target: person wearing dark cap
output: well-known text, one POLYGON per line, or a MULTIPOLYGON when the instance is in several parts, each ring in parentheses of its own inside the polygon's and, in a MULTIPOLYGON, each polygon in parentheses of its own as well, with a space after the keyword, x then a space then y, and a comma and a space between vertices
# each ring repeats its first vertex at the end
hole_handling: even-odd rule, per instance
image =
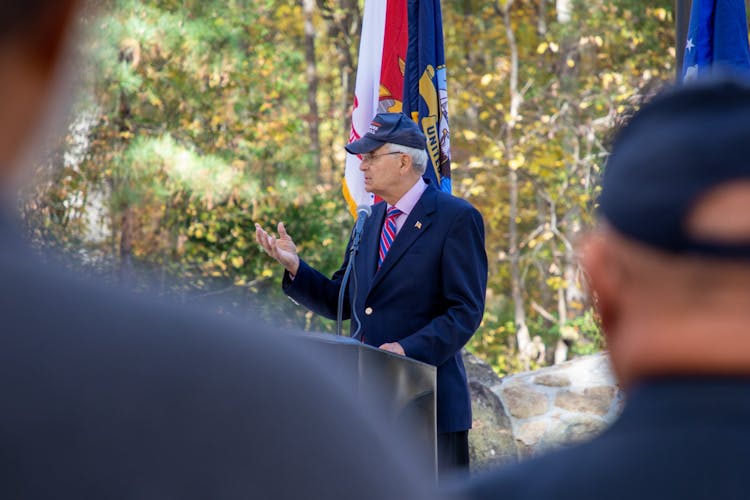
MULTIPOLYGON (((364 224, 359 251, 355 258, 344 309, 344 318, 356 317, 351 326, 353 333, 367 344, 437 366, 437 402, 438 466, 440 473, 468 470, 468 430, 471 426, 471 402, 460 350, 478 328, 483 315, 487 275, 483 220, 479 212, 466 201, 441 192, 422 178, 428 161, 424 136, 415 123, 402 113, 380 113, 372 120, 368 133, 345 147, 350 153, 360 155, 366 190, 382 198, 364 224)), ((340 269, 329 279, 299 258, 296 249, 282 222, 278 224, 279 237, 273 237, 256 224, 256 238, 265 250, 286 268, 283 289, 290 297, 317 313, 332 319, 336 319, 339 288, 348 262, 349 250, 340 269)))
POLYGON ((622 415, 607 431, 587 443, 493 472, 461 488, 462 498, 565 499, 747 499, 750 462, 750 145, 750 84, 730 77, 715 77, 667 91, 642 108, 617 138, 603 174, 598 227, 582 240, 582 261, 609 348, 613 369, 627 396, 622 415))
POLYGON ((15 226, 11 200, 18 179, 23 176, 22 157, 36 131, 50 119, 51 97, 56 94, 59 68, 75 68, 63 48, 77 14, 72 0, 5 0, 0 3, 0 207, 0 394, 1 499, 170 499, 431 498, 405 443, 401 443, 340 383, 343 376, 332 361, 310 358, 290 336, 261 324, 236 323, 193 308, 189 311, 143 294, 137 297, 70 277, 67 273, 34 257, 15 226))

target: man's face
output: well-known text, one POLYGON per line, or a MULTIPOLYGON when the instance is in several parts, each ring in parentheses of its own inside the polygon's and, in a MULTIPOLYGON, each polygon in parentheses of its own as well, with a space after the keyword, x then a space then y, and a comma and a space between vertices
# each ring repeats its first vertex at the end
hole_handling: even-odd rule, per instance
POLYGON ((363 154, 360 169, 364 174, 365 191, 369 192, 384 198, 398 185, 401 177, 400 172, 403 166, 402 157, 403 153, 391 152, 386 144, 371 152, 363 154))

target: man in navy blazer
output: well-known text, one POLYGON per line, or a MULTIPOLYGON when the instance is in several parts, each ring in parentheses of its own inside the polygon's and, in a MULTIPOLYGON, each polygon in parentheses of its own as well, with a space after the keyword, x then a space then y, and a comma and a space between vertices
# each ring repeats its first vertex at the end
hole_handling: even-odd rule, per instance
MULTIPOLYGON (((352 318, 352 334, 367 344, 437 366, 437 407, 438 463, 440 472, 468 467, 468 430, 471 426, 471 401, 460 351, 479 326, 483 315, 487 273, 483 220, 479 212, 466 201, 441 192, 422 178, 428 162, 424 136, 415 123, 402 113, 380 113, 373 120, 368 133, 345 148, 351 153, 361 155, 366 190, 383 199, 372 207, 372 214, 364 223, 359 251, 354 257, 353 269, 344 300, 344 319, 352 318)), ((299 258, 292 240, 281 222, 278 226, 279 238, 274 238, 257 225, 256 236, 263 248, 286 268, 283 285, 287 295, 317 313, 331 319, 336 319, 339 290, 350 254, 348 246, 341 268, 329 279, 299 258)))
POLYGON ((750 216, 750 86, 746 80, 721 79, 687 84, 658 97, 640 111, 618 137, 604 172, 599 208, 600 224, 582 241, 583 262, 610 351, 612 366, 627 395, 624 411, 612 427, 590 442, 502 469, 477 480, 464 490, 462 498, 483 499, 701 499, 721 500, 747 498, 750 463, 750 216))

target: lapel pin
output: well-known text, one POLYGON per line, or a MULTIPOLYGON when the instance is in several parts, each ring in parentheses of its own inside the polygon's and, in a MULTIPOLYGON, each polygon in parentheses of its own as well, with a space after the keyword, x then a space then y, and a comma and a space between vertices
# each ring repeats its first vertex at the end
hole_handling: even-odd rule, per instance
POLYGON ((417 229, 421 229, 422 225, 423 224, 419 221, 418 220, 415 224, 415 226, 417 229))

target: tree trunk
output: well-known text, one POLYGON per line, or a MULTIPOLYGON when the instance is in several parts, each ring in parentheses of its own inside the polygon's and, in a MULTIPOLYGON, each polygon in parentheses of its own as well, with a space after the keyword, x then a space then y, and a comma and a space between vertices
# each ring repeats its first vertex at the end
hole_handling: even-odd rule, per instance
POLYGON ((547 31, 546 14, 547 9, 546 2, 549 0, 539 0, 538 14, 537 19, 537 34, 542 37, 546 35, 547 31))
POLYGON ((554 364, 559 364, 567 360, 568 350, 568 346, 563 337, 562 330, 566 327, 567 319, 567 304, 565 295, 565 291, 563 288, 559 288, 557 292, 558 298, 558 329, 560 333, 556 343, 554 355, 554 364))
POLYGON ((515 170, 511 170, 509 178, 510 190, 510 205, 509 210, 510 214, 509 233, 509 259, 510 263, 512 296, 514 307, 514 319, 519 355, 525 369, 529 369, 531 355, 530 351, 532 347, 529 329, 527 324, 522 289, 520 263, 520 254, 518 246, 518 226, 517 222, 518 212, 518 175, 515 170))
POLYGON ((572 0, 556 0, 557 21, 560 23, 568 23, 571 19, 572 10, 573 6, 572 4, 572 0))
MULTIPOLYGON (((125 286, 130 286, 134 283, 132 251, 133 235, 133 213, 130 202, 123 200, 128 200, 129 196, 127 193, 122 197, 122 192, 127 191, 131 189, 130 182, 117 179, 115 184, 116 190, 121 193, 121 202, 118 208, 121 210, 120 225, 119 261, 118 278, 120 283, 125 286)), ((131 109, 128 97, 123 90, 120 94, 120 104, 118 114, 118 129, 120 133, 125 132, 130 132, 130 127, 128 120, 131 114, 131 109)), ((122 139, 123 143, 123 151, 124 151, 130 139, 122 139)), ((127 55, 121 52, 119 57, 127 59, 127 55)))
POLYGON ((311 150, 313 165, 317 173, 318 182, 323 182, 323 174, 321 170, 320 151, 319 124, 319 115, 317 102, 318 80, 315 49, 316 38, 313 20, 315 5, 315 0, 301 0, 304 18, 305 47, 306 69, 306 75, 308 86, 308 100, 309 116, 307 121, 310 139, 311 150))
POLYGON ((323 18, 328 24, 329 36, 333 41, 336 52, 336 64, 340 70, 341 96, 339 106, 339 112, 342 123, 342 141, 348 141, 351 127, 351 115, 350 110, 352 106, 356 74, 355 54, 359 47, 359 39, 362 16, 358 0, 317 0, 317 5, 323 18))
MULTIPOLYGON (((481 61, 483 50, 477 47, 477 40, 470 36, 464 36, 464 51, 466 55, 466 60, 468 68, 477 68, 481 67, 481 61)), ((466 119, 466 128, 469 130, 475 130, 479 129, 479 100, 472 100, 467 105, 465 113, 466 119)), ((465 25, 469 26, 476 21, 476 13, 470 0, 464 0, 462 5, 465 25)))
MULTIPOLYGON (((526 319, 520 264, 520 256, 518 226, 518 208, 519 178, 515 167, 511 166, 509 177, 510 198, 509 203, 509 254, 512 296, 514 307, 514 319, 519 357, 525 369, 529 368, 533 347, 526 319)), ((512 160, 514 145, 514 126, 518 118, 521 96, 518 90, 518 48, 510 17, 510 10, 513 4, 513 0, 507 0, 504 5, 496 4, 496 9, 500 11, 504 22, 511 60, 511 67, 509 80, 510 94, 510 121, 506 124, 505 149, 508 154, 508 159, 512 160)))
POLYGON ((133 234, 133 213, 132 209, 129 205, 124 208, 121 218, 121 230, 119 252, 120 259, 119 276, 119 280, 121 284, 127 287, 131 287, 134 283, 134 270, 132 254, 133 234))
POLYGON ((355 88, 357 63, 355 55, 359 48, 359 37, 361 29, 362 14, 357 0, 342 0, 342 9, 344 12, 343 30, 345 37, 341 40, 343 44, 341 48, 342 62, 342 75, 343 99, 342 108, 344 120, 344 139, 348 142, 351 129, 351 112, 355 88))

